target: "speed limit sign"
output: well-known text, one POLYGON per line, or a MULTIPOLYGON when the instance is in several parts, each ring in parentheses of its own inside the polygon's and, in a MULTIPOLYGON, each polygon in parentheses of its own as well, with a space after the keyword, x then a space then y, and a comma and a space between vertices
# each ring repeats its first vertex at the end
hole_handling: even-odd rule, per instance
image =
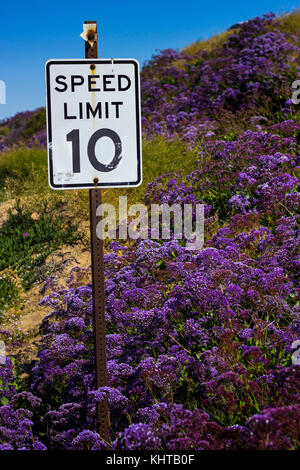
POLYGON ((142 176, 139 63, 133 59, 88 59, 84 60, 49 60, 46 65, 47 122, 48 140, 48 158, 49 184, 54 189, 75 189, 96 187, 120 187, 137 186, 141 184, 142 176))

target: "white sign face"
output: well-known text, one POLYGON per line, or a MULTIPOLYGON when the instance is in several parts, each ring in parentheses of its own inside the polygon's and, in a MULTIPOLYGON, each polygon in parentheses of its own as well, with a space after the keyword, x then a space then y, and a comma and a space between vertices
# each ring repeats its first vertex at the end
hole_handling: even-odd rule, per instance
POLYGON ((85 59, 81 60, 50 60, 46 64, 47 119, 49 184, 54 189, 75 189, 96 187, 127 187, 140 185, 142 180, 141 133, 139 63, 133 59, 85 59))

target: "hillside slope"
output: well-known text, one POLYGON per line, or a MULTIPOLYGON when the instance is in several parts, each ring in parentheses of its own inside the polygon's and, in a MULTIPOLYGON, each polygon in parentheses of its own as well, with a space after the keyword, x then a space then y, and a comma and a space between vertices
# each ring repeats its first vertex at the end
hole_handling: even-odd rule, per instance
MULTIPOLYGON (((201 251, 186 250, 186 240, 139 240, 128 243, 107 242, 105 258, 108 374, 109 386, 95 391, 92 322, 92 297, 89 268, 75 267, 64 282, 51 274, 43 285, 43 305, 51 311, 41 323, 38 359, 29 366, 25 380, 20 375, 20 366, 8 358, 0 370, 0 401, 0 449, 100 449, 109 447, 96 432, 95 403, 108 398, 110 408, 112 449, 225 450, 299 449, 300 440, 300 367, 296 340, 300 340, 299 275, 299 152, 300 138, 299 109, 291 103, 291 83, 298 77, 300 17, 295 14, 278 19, 270 15, 249 21, 211 42, 197 43, 181 52, 168 50, 156 55, 142 71, 145 181, 142 187, 130 192, 130 201, 152 203, 202 203, 205 207, 205 245, 201 251)), ((15 289, 25 289, 41 281, 25 274, 35 273, 28 235, 36 254, 41 245, 59 249, 67 243, 79 243, 78 227, 71 226, 68 231, 58 214, 63 208, 66 219, 74 207, 82 209, 76 221, 82 221, 87 213, 86 198, 79 192, 67 195, 54 195, 39 182, 46 177, 44 143, 32 148, 32 137, 44 129, 34 125, 31 135, 11 134, 14 120, 7 120, 0 128, 8 128, 0 156, 0 179, 5 187, 1 199, 21 197, 27 203, 18 220, 13 213, 1 229, 2 240, 7 240, 12 229, 19 232, 17 247, 26 247, 27 262, 14 265, 14 273, 21 269, 23 282, 15 289), (27 178, 36 183, 34 195, 28 193, 27 178), (20 161, 21 172, 9 163, 20 161), (25 213, 28 233, 22 223, 25 213), (46 225, 47 239, 42 236, 46 225), (32 217, 33 207, 38 217, 32 217)), ((16 336, 12 327, 0 335, 11 348, 13 358, 16 336)), ((23 121, 24 129, 43 112, 39 110, 23 121)), ((116 202, 119 192, 106 191, 105 200, 116 202)))

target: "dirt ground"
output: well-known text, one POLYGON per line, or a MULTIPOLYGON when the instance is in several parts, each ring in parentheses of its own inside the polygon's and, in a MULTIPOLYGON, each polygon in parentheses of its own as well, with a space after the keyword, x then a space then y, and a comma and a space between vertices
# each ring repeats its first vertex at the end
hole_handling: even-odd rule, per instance
POLYGON ((8 210, 12 208, 14 206, 15 202, 15 200, 10 200, 0 203, 0 227, 5 223, 8 217, 8 210))

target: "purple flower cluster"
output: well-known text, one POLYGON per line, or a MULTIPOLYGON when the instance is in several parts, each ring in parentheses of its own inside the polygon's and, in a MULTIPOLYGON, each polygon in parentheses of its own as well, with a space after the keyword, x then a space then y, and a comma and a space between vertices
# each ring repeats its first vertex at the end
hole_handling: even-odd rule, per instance
POLYGON ((12 361, 7 357, 5 364, 0 365, 0 382, 1 386, 0 393, 0 450, 46 450, 46 446, 35 436, 33 431, 34 425, 34 418, 41 406, 42 400, 34 395, 30 392, 24 391, 18 393, 16 389, 14 369, 12 361))
POLYGON ((260 220, 265 220, 271 213, 273 219, 283 216, 294 216, 299 209, 300 200, 297 188, 299 181, 295 174, 299 171, 299 163, 297 135, 300 130, 300 124, 295 124, 292 137, 284 126, 270 126, 260 131, 247 130, 233 141, 219 140, 210 141, 199 147, 199 155, 193 170, 184 180, 180 172, 175 176, 167 174, 155 179, 148 187, 145 201, 161 203, 206 203, 205 216, 209 215, 212 207, 223 220, 233 214, 242 214, 249 217, 257 215, 260 220))
POLYGON ((138 241, 135 247, 112 252, 114 260, 110 257, 106 266, 108 387, 94 390, 94 371, 91 302, 91 286, 86 284, 87 270, 74 269, 65 287, 52 285, 52 292, 41 301, 54 309, 42 322, 43 341, 39 359, 31 373, 31 391, 43 404, 44 414, 40 419, 40 432, 47 433, 47 448, 92 449, 104 448, 106 444, 95 433, 95 404, 108 398, 113 436, 113 449, 185 449, 294 448, 298 441, 298 424, 300 367, 291 363, 291 345, 300 335, 299 309, 296 304, 298 281, 293 272, 294 245, 287 243, 296 235, 297 229, 292 218, 280 218, 274 235, 268 228, 260 227, 236 233, 236 220, 218 232, 202 251, 194 253, 186 250, 175 241, 164 242, 138 241), (166 263, 161 270, 161 259, 166 263))
POLYGON ((297 79, 297 68, 296 57, 300 54, 295 35, 280 31, 280 24, 274 19, 274 15, 270 14, 244 23, 222 44, 209 51, 201 49, 192 55, 168 49, 155 56, 142 70, 143 122, 145 134, 152 136, 159 134, 172 138, 177 134, 190 142, 194 142, 199 138, 211 138, 218 130, 220 121, 231 119, 235 113, 239 113, 239 117, 248 115, 248 111, 253 112, 253 108, 263 108, 273 112, 278 109, 288 113, 292 108, 286 104, 290 97, 290 87, 293 75, 297 79))
POLYGON ((46 147, 47 143, 47 139, 45 127, 46 121, 46 113, 44 108, 35 109, 37 110, 17 113, 14 117, 0 121, 0 128, 3 126, 8 129, 8 134, 4 138, 0 139, 0 152, 4 152, 19 145, 25 145, 29 147, 46 147))

